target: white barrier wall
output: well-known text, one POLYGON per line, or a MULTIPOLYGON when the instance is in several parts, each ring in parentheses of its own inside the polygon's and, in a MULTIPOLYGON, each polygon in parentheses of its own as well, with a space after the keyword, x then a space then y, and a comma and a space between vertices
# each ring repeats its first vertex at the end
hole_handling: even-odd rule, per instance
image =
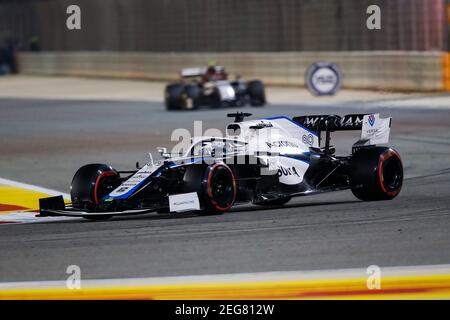
POLYGON ((271 53, 173 53, 125 52, 58 52, 24 53, 19 54, 19 64, 21 72, 25 74, 133 78, 156 80, 173 80, 178 78, 178 73, 181 68, 207 65, 208 60, 215 60, 219 64, 226 66, 230 74, 240 74, 246 78, 258 78, 272 85, 304 85, 304 75, 309 65, 319 61, 327 61, 335 63, 340 67, 344 77, 343 86, 347 88, 386 90, 412 90, 417 91, 444 90, 445 53, 439 52, 408 52, 365 51, 361 52, 293 52, 271 53))

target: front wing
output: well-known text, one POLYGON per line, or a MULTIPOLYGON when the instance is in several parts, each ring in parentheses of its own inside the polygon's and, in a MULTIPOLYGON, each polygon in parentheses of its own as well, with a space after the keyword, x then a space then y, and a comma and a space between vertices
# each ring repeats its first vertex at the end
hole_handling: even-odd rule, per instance
POLYGON ((39 200, 39 213, 36 217, 62 216, 77 217, 102 216, 108 216, 131 215, 142 214, 156 211, 163 208, 160 207, 144 208, 120 211, 104 212, 89 212, 74 208, 69 204, 65 204, 62 196, 54 196, 56 197, 43 198, 39 200))
POLYGON ((85 217, 94 216, 99 217, 103 216, 107 217, 143 214, 157 211, 178 212, 201 210, 200 203, 197 193, 191 192, 192 193, 174 194, 163 197, 161 203, 166 205, 157 205, 146 207, 142 207, 140 206, 132 209, 120 211, 109 211, 89 212, 78 209, 69 204, 65 204, 62 196, 58 196, 40 199, 39 202, 39 212, 38 217, 55 216, 85 217))

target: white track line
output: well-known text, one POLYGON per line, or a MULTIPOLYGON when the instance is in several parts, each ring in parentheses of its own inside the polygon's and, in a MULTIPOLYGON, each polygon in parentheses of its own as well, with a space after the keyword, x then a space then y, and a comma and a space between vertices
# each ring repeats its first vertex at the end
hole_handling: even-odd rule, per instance
MULTIPOLYGON (((366 268, 348 268, 350 269, 291 271, 266 272, 227 274, 197 275, 185 276, 139 278, 111 279, 89 280, 82 280, 82 288, 128 287, 141 286, 166 285, 222 283, 238 283, 253 282, 286 281, 317 280, 351 279, 367 278, 366 268)), ((450 264, 443 264, 441 265, 397 266, 393 267, 380 267, 382 277, 389 277, 431 275, 450 275, 450 264)), ((0 283, 0 290, 16 289, 47 288, 66 288, 66 279, 59 281, 40 281, 18 282, 8 282, 0 283)))

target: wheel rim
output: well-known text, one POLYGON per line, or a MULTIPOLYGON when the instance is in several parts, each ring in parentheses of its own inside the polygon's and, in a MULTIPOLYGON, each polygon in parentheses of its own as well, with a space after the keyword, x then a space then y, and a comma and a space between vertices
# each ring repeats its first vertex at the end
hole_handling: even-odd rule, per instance
POLYGON ((221 164, 217 164, 212 167, 208 175, 207 190, 208 196, 212 204, 217 210, 221 211, 225 211, 230 209, 234 202, 236 194, 236 188, 234 176, 229 168, 221 164))
POLYGON ((107 188, 111 186, 111 182, 120 175, 115 171, 105 171, 97 177, 94 187, 93 192, 93 199, 96 205, 98 205, 99 204, 101 199, 110 192, 112 191, 112 188, 107 188))
POLYGON ((380 167, 379 176, 380 184, 383 190, 383 192, 390 196, 396 196, 400 191, 402 186, 403 176, 403 168, 401 160, 398 153, 391 149, 380 157, 380 167))

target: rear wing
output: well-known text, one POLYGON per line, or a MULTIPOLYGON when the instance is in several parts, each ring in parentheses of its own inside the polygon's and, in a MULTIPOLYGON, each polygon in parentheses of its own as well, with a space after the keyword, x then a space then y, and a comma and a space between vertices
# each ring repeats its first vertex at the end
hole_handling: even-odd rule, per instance
POLYGON ((329 133, 335 131, 361 130, 361 139, 354 145, 357 146, 383 144, 388 142, 392 120, 392 118, 380 118, 379 114, 349 114, 341 117, 336 115, 318 115, 294 117, 293 121, 299 125, 315 132, 319 135, 323 131, 327 132, 328 137, 329 133))
MULTIPOLYGON (((185 68, 180 71, 180 76, 184 78, 198 77, 202 76, 206 74, 210 68, 204 67, 191 67, 189 68, 185 68)), ((214 72, 219 73, 225 73, 225 68, 222 66, 215 66, 214 68, 214 72)))
POLYGON ((366 114, 349 114, 342 117, 334 115, 313 115, 294 117, 293 121, 300 125, 318 133, 328 130, 333 131, 360 130, 362 129, 363 119, 366 114))
POLYGON ((203 76, 205 74, 206 70, 206 68, 185 68, 180 71, 180 76, 184 78, 195 77, 203 76))

